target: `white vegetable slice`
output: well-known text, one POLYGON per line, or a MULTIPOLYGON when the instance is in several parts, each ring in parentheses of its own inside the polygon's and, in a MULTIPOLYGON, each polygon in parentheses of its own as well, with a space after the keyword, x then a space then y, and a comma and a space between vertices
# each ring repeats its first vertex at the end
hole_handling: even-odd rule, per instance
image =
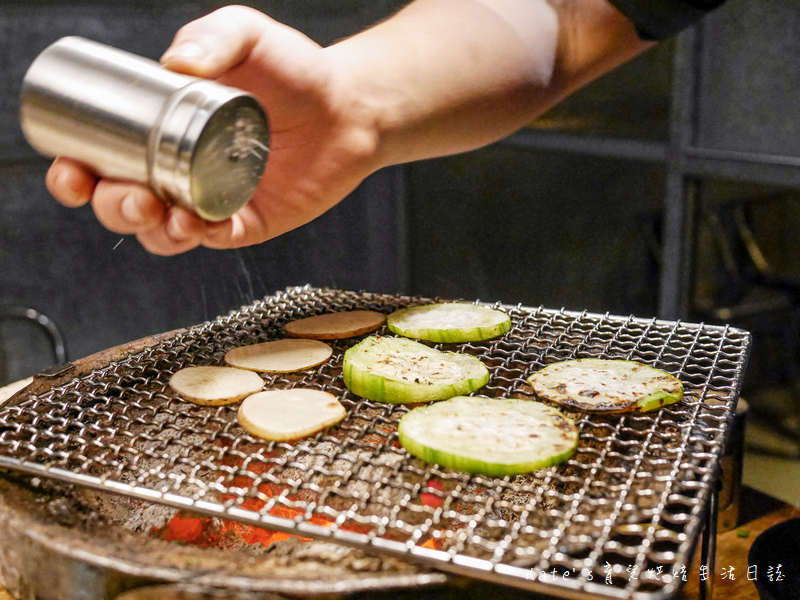
POLYGON ((384 314, 375 311, 359 310, 323 314, 294 321, 286 324, 285 329, 289 335, 301 338, 324 339, 336 339, 352 337, 377 330, 385 323, 386 318, 384 314))
POLYGON ((679 401, 683 395, 683 386, 680 380, 673 375, 635 361, 587 358, 560 362, 551 364, 530 376, 527 380, 539 398, 584 411, 614 413, 632 411, 648 411, 679 401))
POLYGON ((395 333, 407 337, 443 343, 458 343, 485 340, 502 335, 511 329, 511 319, 506 313, 487 307, 463 303, 440 303, 400 309, 387 317, 388 328, 395 333))
POLYGON ((332 348, 326 343, 311 339, 285 339, 238 347, 231 350, 225 356, 225 362, 234 367, 261 372, 284 373, 300 371, 323 363, 329 359, 332 354, 332 348))
POLYGON ((197 366, 182 369, 173 374, 169 383, 173 390, 186 400, 202 405, 223 405, 238 401, 262 389, 265 381, 255 372, 230 367, 218 366, 197 366))
POLYGON ((451 352, 443 352, 406 338, 371 336, 345 352, 343 364, 343 376, 345 385, 355 394, 375 401, 400 404, 440 400, 471 392, 485 385, 489 379, 489 371, 483 363, 473 356, 451 352))
POLYGON ((32 376, 6 385, 0 388, 0 406, 15 394, 32 383, 34 378, 32 376))
POLYGON ((337 423, 346 416, 346 410, 333 394, 319 390, 297 388, 285 390, 273 390, 261 392, 250 396, 243 401, 238 412, 238 420, 242 427, 253 435, 272 441, 282 441, 300 438, 314 433, 337 423))
POLYGON ((563 462, 573 454, 578 442, 578 433, 574 424, 556 409, 534 401, 515 399, 499 399, 461 396, 442 402, 414 409, 402 417, 398 427, 399 441, 408 452, 428 462, 466 472, 500 477, 530 472, 563 462))

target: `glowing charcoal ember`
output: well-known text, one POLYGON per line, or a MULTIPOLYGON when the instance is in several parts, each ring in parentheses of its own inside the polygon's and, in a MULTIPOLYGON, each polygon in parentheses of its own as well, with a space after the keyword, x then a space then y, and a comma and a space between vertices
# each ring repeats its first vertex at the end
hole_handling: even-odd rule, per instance
MULTIPOLYGON (((433 508, 438 508, 444 503, 444 498, 440 495, 428 492, 422 492, 420 495, 420 500, 423 505, 433 508)), ((441 481, 436 479, 432 479, 427 482, 427 488, 436 490, 440 492, 444 492, 444 487, 441 481)))
POLYGON ((209 520, 191 517, 183 517, 176 515, 167 523, 164 529, 163 538, 168 541, 182 541, 188 543, 193 543, 199 540, 203 534, 205 526, 209 520))
POLYGON ((422 547, 434 550, 441 550, 444 546, 444 540, 435 538, 430 538, 424 542, 421 546, 422 547))

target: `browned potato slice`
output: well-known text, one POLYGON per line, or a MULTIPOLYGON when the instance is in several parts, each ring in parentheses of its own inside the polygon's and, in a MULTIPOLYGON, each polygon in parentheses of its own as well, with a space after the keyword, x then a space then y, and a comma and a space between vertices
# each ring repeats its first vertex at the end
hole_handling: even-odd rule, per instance
POLYGON ((278 441, 297 439, 314 433, 341 421, 346 415, 346 411, 333 394, 318 390, 297 388, 286 390, 273 390, 261 392, 250 396, 244 400, 239 409, 238 416, 239 422, 243 428, 252 434, 267 440, 278 441))
POLYGON ((319 315, 298 320, 288 323, 285 327, 286 332, 293 337, 319 339, 336 339, 352 337, 373 331, 382 326, 386 319, 385 315, 376 311, 360 310, 353 310, 319 315))
POLYGON ((182 369, 173 374, 169 383, 171 388, 184 399, 202 405, 222 405, 232 403, 242 399, 261 390, 264 385, 264 381, 257 373, 231 367, 209 366, 197 366, 182 369))
POLYGON ((226 354, 225 361, 231 366, 253 371, 277 373, 284 373, 300 371, 321 364, 330 358, 333 349, 327 344, 318 340, 308 339, 286 339, 238 347, 233 349, 226 354))

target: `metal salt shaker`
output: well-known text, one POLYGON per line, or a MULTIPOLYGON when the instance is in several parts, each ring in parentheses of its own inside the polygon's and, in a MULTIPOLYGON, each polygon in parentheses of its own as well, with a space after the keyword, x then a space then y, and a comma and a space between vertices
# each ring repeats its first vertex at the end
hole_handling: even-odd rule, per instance
POLYGON ((20 118, 23 131, 30 144, 39 152, 48 156, 63 155, 84 163, 101 176, 134 181, 147 185, 163 199, 193 211, 205 219, 215 221, 225 220, 248 202, 259 184, 268 155, 269 129, 265 111, 254 97, 240 90, 202 79, 171 72, 153 61, 101 44, 77 37, 66 37, 50 45, 36 58, 28 70, 22 85, 20 118))

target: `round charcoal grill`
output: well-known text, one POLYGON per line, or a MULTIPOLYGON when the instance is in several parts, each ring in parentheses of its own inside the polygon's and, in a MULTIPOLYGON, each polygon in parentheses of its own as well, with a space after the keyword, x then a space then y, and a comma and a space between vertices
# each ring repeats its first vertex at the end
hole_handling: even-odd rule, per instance
POLYGON ((478 357, 490 368, 491 380, 479 393, 492 397, 534 397, 525 380, 533 372, 557 360, 589 357, 635 359, 678 376, 686 387, 684 400, 653 412, 616 415, 571 414, 581 432, 577 453, 566 463, 519 477, 491 478, 440 469, 410 456, 398 444, 396 426, 408 407, 379 404, 352 395, 341 382, 342 353, 361 339, 333 341, 334 356, 324 365, 294 375, 264 375, 267 388, 309 387, 335 393, 349 413, 340 425, 292 444, 268 442, 250 436, 236 422, 236 406, 206 407, 187 404, 168 389, 170 375, 185 366, 222 364, 225 352, 236 346, 284 338, 283 325, 290 320, 339 310, 368 309, 386 313, 430 299, 304 287, 286 290, 211 322, 162 337, 144 349, 129 348, 111 361, 64 374, 57 384, 21 394, 0 412, 0 466, 32 476, 205 515, 335 543, 421 567, 569 598, 667 598, 676 593, 699 540, 716 475, 716 465, 731 424, 750 345, 749 333, 731 328, 492 304, 512 316, 512 331, 495 340, 446 346, 478 357))

